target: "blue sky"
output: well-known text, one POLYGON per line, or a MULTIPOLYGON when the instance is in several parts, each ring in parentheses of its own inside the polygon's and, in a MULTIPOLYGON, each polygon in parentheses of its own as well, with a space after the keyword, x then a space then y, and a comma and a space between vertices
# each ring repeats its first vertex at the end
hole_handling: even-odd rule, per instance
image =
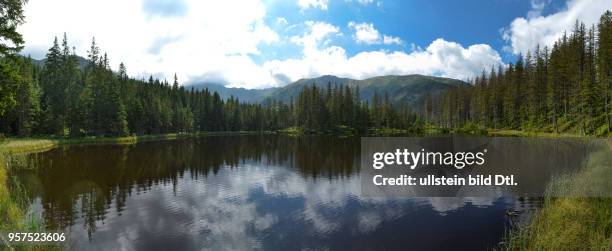
POLYGON ((58 0, 54 1, 30 0, 26 7, 26 24, 20 28, 27 42, 24 53, 39 59, 44 56, 54 36, 61 36, 65 31, 80 55, 85 55, 91 38, 95 36, 102 50, 108 52, 113 66, 125 61, 130 75, 140 77, 151 75, 168 79, 176 73, 183 83, 210 82, 250 88, 259 88, 284 85, 299 79, 329 74, 360 79, 382 75, 422 74, 467 79, 486 69, 513 62, 519 54, 539 44, 550 45, 566 30, 570 30, 575 20, 580 19, 589 25, 595 22, 606 9, 612 9, 612 0, 497 0, 433 1, 355 0, 227 0, 223 1, 179 0, 58 0))
MULTIPOLYGON (((399 46, 356 44, 350 39, 335 41, 353 55, 363 50, 382 49, 399 49, 410 50, 412 44, 424 48, 437 38, 443 38, 449 41, 454 41, 465 45, 483 43, 490 45, 499 52, 507 44, 502 38, 500 30, 505 27, 518 17, 525 16, 531 8, 531 3, 527 1, 511 0, 502 0, 480 1, 475 0, 459 1, 422 0, 420 1, 379 1, 369 4, 341 1, 329 2, 327 12, 317 8, 310 8, 301 12, 300 6, 294 2, 286 1, 271 1, 267 2, 269 13, 268 22, 274 22, 276 17, 282 16, 292 23, 300 23, 310 20, 320 20, 342 28, 343 33, 350 34, 351 30, 346 26, 350 21, 373 23, 378 31, 387 34, 391 34, 401 38, 404 44, 399 46)), ((505 61, 515 58, 511 53, 506 53, 505 61)), ((551 11, 555 9, 552 4, 546 11, 551 11)))

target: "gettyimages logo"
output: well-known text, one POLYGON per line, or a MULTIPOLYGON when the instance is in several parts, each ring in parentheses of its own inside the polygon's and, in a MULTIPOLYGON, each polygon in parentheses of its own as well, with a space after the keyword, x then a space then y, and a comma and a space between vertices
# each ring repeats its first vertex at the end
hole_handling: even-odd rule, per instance
MULTIPOLYGON (((380 196, 419 197, 483 197, 507 195, 512 196, 543 196, 548 186, 552 181, 568 173, 575 173, 586 163, 605 163, 607 156, 612 156, 601 141, 585 141, 566 139, 542 139, 478 137, 440 137, 402 138, 364 137, 361 141, 361 190, 364 195, 380 196)), ((604 186, 607 182, 600 182, 604 185, 595 184, 595 187, 580 195, 587 197, 592 196, 609 197, 612 192, 604 186)))
POLYGON ((372 168, 379 170, 388 165, 408 166, 411 169, 415 169, 418 165, 422 166, 437 165, 453 166, 457 169, 462 169, 467 165, 476 165, 480 166, 486 163, 484 157, 487 152, 487 148, 479 152, 443 152, 430 152, 423 149, 417 152, 413 152, 406 149, 397 149, 393 152, 375 152, 372 157, 373 161, 372 168))

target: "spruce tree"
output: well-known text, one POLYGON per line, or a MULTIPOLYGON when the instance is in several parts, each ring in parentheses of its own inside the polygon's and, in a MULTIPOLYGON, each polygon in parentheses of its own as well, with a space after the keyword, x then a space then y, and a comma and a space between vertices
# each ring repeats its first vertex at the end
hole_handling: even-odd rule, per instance
POLYGON ((602 15, 598 24, 597 59, 596 58, 598 73, 598 90, 602 97, 603 103, 602 112, 604 115, 606 127, 608 133, 612 132, 612 107, 611 103, 612 93, 612 12, 609 10, 602 15))
POLYGON ((27 1, 25 0, 5 0, 0 2, 0 57, 3 57, 13 55, 19 52, 23 47, 24 40, 21 34, 17 30, 18 26, 24 23, 25 19, 23 12, 23 7, 27 1))

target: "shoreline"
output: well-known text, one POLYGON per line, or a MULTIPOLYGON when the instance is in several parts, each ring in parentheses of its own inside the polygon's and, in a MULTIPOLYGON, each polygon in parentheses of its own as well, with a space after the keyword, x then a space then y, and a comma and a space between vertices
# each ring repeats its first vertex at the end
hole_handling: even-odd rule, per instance
POLYGON ((526 131, 507 129, 487 129, 488 136, 499 137, 521 137, 544 138, 574 138, 601 139, 612 138, 612 136, 605 136, 585 135, 566 133, 541 132, 535 131, 526 131))
POLYGON ((608 149, 593 153, 591 160, 581 166, 577 172, 553 178, 547 188, 542 207, 535 211, 531 219, 524 225, 519 226, 511 230, 504 236, 500 246, 502 250, 608 250, 612 244, 612 198, 600 196, 586 197, 580 194, 601 194, 601 184, 606 184, 608 177, 612 177, 612 157, 609 153, 612 148, 612 142, 606 142, 608 149))
POLYGON ((273 132, 265 131, 222 131, 220 132, 208 132, 186 133, 152 134, 154 135, 137 135, 121 137, 98 137, 94 136, 70 138, 39 137, 25 138, 8 138, 0 142, 0 154, 14 154, 40 152, 50 150, 56 147, 62 146, 95 145, 131 145, 144 142, 159 141, 167 141, 181 139, 196 138, 210 136, 252 135, 269 134, 273 132))
POLYGON ((572 138, 601 139, 612 138, 609 136, 600 137, 591 135, 583 135, 567 133, 534 132, 517 130, 503 129, 488 129, 477 132, 456 130, 450 130, 443 128, 432 127, 424 129, 422 133, 416 133, 408 130, 387 128, 383 129, 372 129, 371 132, 365 135, 338 133, 306 133, 296 130, 290 128, 276 131, 230 131, 208 132, 182 133, 155 134, 147 135, 136 135, 121 137, 105 137, 91 136, 70 138, 54 137, 37 137, 15 138, 6 138, 0 141, 0 154, 10 154, 29 153, 47 151, 59 146, 78 145, 131 145, 144 142, 159 141, 164 141, 212 136, 252 135, 269 134, 277 134, 291 136, 321 135, 342 137, 353 136, 378 136, 382 137, 405 136, 443 136, 456 135, 502 137, 557 138, 572 138))

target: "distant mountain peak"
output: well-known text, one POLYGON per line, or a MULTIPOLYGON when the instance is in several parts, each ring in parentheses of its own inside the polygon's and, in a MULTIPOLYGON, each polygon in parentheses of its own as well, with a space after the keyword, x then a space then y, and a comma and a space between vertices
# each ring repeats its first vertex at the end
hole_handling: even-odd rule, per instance
POLYGON ((376 91, 380 94, 387 92, 392 100, 396 102, 407 102, 417 107, 422 100, 422 97, 427 94, 435 94, 447 89, 456 87, 470 85, 463 81, 449 78, 430 76, 418 74, 411 74, 409 75, 392 75, 378 76, 360 80, 339 77, 332 75, 324 75, 313 78, 305 78, 298 80, 283 87, 260 89, 230 88, 220 84, 210 83, 195 84, 194 87, 200 89, 208 88, 211 91, 216 91, 225 99, 231 96, 237 97, 239 100, 247 102, 261 102, 267 99, 273 99, 285 102, 296 98, 300 91, 305 87, 313 84, 325 89, 329 83, 342 86, 346 85, 352 88, 358 87, 360 90, 361 99, 370 100, 376 91))

